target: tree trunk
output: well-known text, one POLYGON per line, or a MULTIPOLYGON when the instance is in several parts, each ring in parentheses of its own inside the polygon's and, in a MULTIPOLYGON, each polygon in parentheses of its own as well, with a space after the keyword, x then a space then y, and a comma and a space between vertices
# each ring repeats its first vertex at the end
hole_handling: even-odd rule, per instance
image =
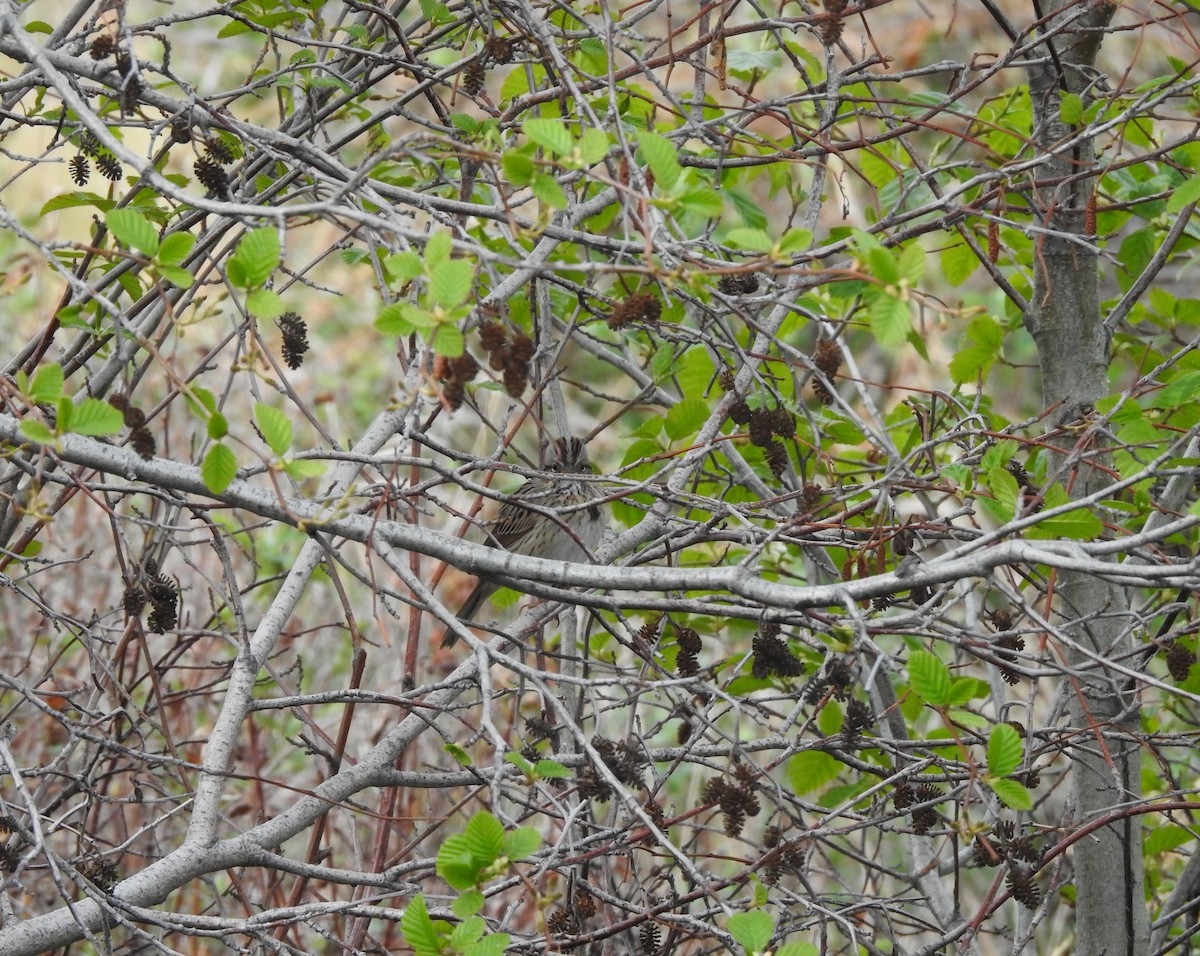
MULTIPOLYGON (((1101 320, 1098 286, 1098 263, 1085 212, 1093 187, 1094 150, 1090 140, 1073 143, 1077 131, 1060 119, 1062 93, 1085 94, 1103 30, 1116 8, 1104 2, 1086 8, 1056 0, 1049 9, 1040 9, 1034 7, 1049 37, 1039 52, 1045 62, 1029 70, 1035 140, 1040 152, 1052 158, 1038 170, 1038 226, 1053 233, 1035 233, 1035 287, 1025 320, 1039 350, 1045 402, 1058 407, 1052 420, 1062 423, 1076 419, 1108 392, 1109 338, 1101 320)), ((1103 818, 1140 797, 1138 731, 1139 715, 1135 690, 1121 676, 1094 663, 1128 650, 1133 636, 1128 626, 1124 589, 1087 575, 1067 571, 1057 573, 1056 592, 1060 628, 1070 643, 1065 650, 1075 678, 1069 710, 1075 825, 1103 818)), ((1144 897, 1140 818, 1126 815, 1075 843, 1072 852, 1077 898, 1075 953, 1084 956, 1145 956, 1149 950, 1148 917, 1144 897)), ((1056 440, 1062 452, 1049 469, 1076 497, 1091 493, 1107 482, 1081 432, 1067 431, 1056 440)))

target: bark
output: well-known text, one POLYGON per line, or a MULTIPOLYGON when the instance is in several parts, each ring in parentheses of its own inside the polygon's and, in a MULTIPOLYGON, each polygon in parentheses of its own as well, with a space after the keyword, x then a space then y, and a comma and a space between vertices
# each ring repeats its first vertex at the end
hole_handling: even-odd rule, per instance
MULTIPOLYGON (((1043 62, 1029 71, 1037 147, 1049 160, 1038 170, 1039 227, 1052 232, 1035 236, 1035 288, 1025 321, 1038 346, 1046 404, 1059 406, 1054 421, 1070 422, 1108 392, 1109 338, 1101 319, 1098 285, 1098 263, 1091 236, 1085 234, 1086 207, 1093 188, 1094 145, 1060 120, 1061 93, 1086 94, 1101 36, 1115 9, 1107 2, 1086 7, 1059 1, 1042 10, 1034 5, 1048 39, 1039 50, 1043 62)), ((1056 590, 1061 629, 1071 643, 1065 650, 1076 677, 1069 714, 1075 824, 1091 822, 1140 797, 1137 699, 1127 680, 1092 664, 1089 654, 1109 658, 1128 650, 1133 636, 1128 626, 1125 589, 1089 574, 1066 570, 1058 573, 1056 590)), ((1141 828, 1137 817, 1125 817, 1075 845, 1073 856, 1077 900, 1075 952, 1081 956, 1145 956, 1149 949, 1149 924, 1144 898, 1141 828)), ((1058 476, 1076 498, 1093 492, 1107 483, 1093 450, 1080 447, 1080 433, 1071 431, 1059 437, 1061 471, 1058 476)))

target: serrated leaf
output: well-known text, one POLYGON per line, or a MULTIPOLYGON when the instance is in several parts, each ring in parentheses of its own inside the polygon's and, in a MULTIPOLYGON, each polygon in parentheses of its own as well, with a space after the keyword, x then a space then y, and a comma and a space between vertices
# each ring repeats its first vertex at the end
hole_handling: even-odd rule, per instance
POLYGON ((572 777, 572 771, 562 764, 552 760, 543 759, 536 762, 534 769, 535 775, 540 779, 566 779, 572 777))
POLYGON ((401 304, 394 303, 381 309, 376 318, 374 324, 375 329, 384 335, 395 336, 399 337, 411 334, 414 330, 414 326, 405 318, 401 304))
POLYGON ((899 257, 898 266, 902 280, 906 282, 910 287, 917 285, 924 274, 926 265, 926 255, 924 250, 917 242, 911 242, 904 247, 899 257))
POLYGON ((163 237, 154 260, 161 266, 177 266, 189 255, 195 244, 197 238, 189 232, 176 232, 163 237))
POLYGON ((948 666, 935 655, 925 650, 916 650, 910 653, 908 663, 908 671, 912 690, 932 706, 945 706, 949 704, 951 693, 951 678, 948 666))
POLYGON ((679 162, 676 148, 672 142, 656 133, 641 133, 639 140, 639 152, 654 176, 657 188, 668 191, 672 190, 678 182, 682 172, 679 162))
POLYGON ((980 264, 979 259, 967 244, 962 241, 949 246, 942 250, 939 258, 940 270, 942 274, 952 286, 959 286, 976 271, 980 264))
POLYGON ((75 408, 70 430, 74 433, 94 437, 115 434, 123 428, 124 422, 122 413, 107 402, 92 398, 88 398, 75 408))
POLYGON ((744 227, 739 227, 730 230, 725 237, 725 244, 739 248, 765 254, 770 252, 774 247, 774 242, 764 230, 744 227))
POLYGON ((459 305, 471 295, 474 278, 474 269, 471 263, 464 259, 452 259, 441 263, 433 270, 429 280, 429 294, 434 303, 448 309, 459 305))
POLYGON ((286 310, 286 306, 278 293, 267 289, 256 289, 248 294, 245 301, 247 311, 258 318, 265 319, 275 318, 283 314, 286 310))
POLYGON ((1153 407, 1163 409, 1174 409, 1193 402, 1200 394, 1200 371, 1188 371, 1177 376, 1164 388, 1153 396, 1151 403, 1153 407))
POLYGON ((429 917, 424 897, 419 895, 408 904, 400 921, 400 928, 408 945, 416 956, 439 956, 440 950, 437 934, 433 922, 429 917))
POLYGON ((159 247, 157 232, 155 228, 143 214, 134 209, 126 207, 110 209, 105 218, 109 229, 117 239, 126 245, 138 250, 148 257, 153 257, 159 247))
POLYGON ((485 904, 485 898, 479 890, 467 890, 458 896, 451 905, 452 912, 462 920, 479 912, 485 904))
POLYGON ((467 947, 463 952, 463 956, 501 956, 508 948, 511 938, 510 934, 504 933, 489 934, 489 935, 467 947))
POLYGON ((424 256, 427 270, 432 271, 449 259, 452 253, 452 238, 448 232, 437 232, 430 235, 426 241, 424 256))
POLYGON ((810 750, 795 755, 787 761, 787 775, 790 787, 798 797, 821 789, 827 784, 836 779, 843 766, 832 756, 822 751, 810 750))
POLYGON ((228 432, 228 423, 226 417, 221 412, 217 412, 210 415, 207 422, 207 433, 209 438, 215 441, 218 441, 224 438, 228 432))
POLYGON ((869 314, 872 331, 879 345, 886 349, 894 349, 906 340, 912 328, 909 303, 895 296, 882 292, 875 295, 869 306, 869 314))
POLYGON ((747 954, 763 953, 768 947, 774 931, 774 918, 762 909, 748 912, 734 914, 729 918, 727 927, 731 936, 746 949, 747 954))
POLYGON ((87 205, 95 207, 103 211, 112 209, 115 205, 115 201, 98 194, 81 191, 74 191, 70 193, 61 194, 50 199, 40 208, 39 217, 57 210, 87 205))
POLYGON ((787 231, 781 238, 776 247, 777 252, 784 255, 788 255, 806 250, 811 244, 813 237, 810 230, 802 228, 794 228, 787 231))
POLYGON ((561 120, 547 119, 528 119, 523 125, 524 132, 533 141, 557 156, 566 156, 572 152, 573 143, 571 134, 561 120))
POLYGON ((50 404, 56 402, 62 397, 64 382, 64 374, 60 365, 52 363, 40 367, 35 374, 29 389, 29 396, 33 402, 50 404))
POLYGON ((532 179, 531 188, 534 195, 549 208, 559 210, 567 208, 568 200, 565 192, 556 178, 546 173, 537 172, 532 179))
POLYGON ((159 275, 164 279, 179 288, 185 289, 190 288, 194 281, 194 277, 190 271, 179 266, 158 265, 156 268, 159 275))
POLYGON ((54 442, 54 434, 43 422, 29 419, 24 419, 20 425, 20 430, 23 435, 31 440, 40 444, 48 444, 54 442))
POLYGON ((525 150, 507 150, 502 154, 501 159, 502 166, 507 182, 516 187, 526 186, 531 181, 536 169, 533 159, 525 150))
POLYGON ((537 830, 531 827, 520 827, 505 834, 503 841, 503 854, 511 861, 523 860, 538 850, 541 845, 541 838, 537 830))
POLYGON ((292 459, 285 462, 284 470, 291 477, 297 480, 322 477, 326 470, 325 462, 303 459, 292 459))
POLYGON ((1023 811, 1032 809, 1033 803, 1032 795, 1026 787, 1014 780, 1007 779, 989 780, 990 785, 997 796, 1007 807, 1014 810, 1023 811))
POLYGON ((293 437, 292 423, 288 416, 281 411, 263 403, 255 403, 255 419, 260 431, 268 445, 277 456, 282 457, 291 446, 293 437))
POLYGON ((224 492, 236 477, 237 466, 234 454, 226 445, 218 442, 211 447, 207 453, 201 467, 201 477, 206 487, 214 494, 220 494, 224 492))
POLYGON ((1013 518, 1021 492, 1017 481, 1007 469, 998 466, 991 469, 987 475, 987 485, 993 496, 993 500, 981 499, 979 504, 998 524, 1005 524, 1013 518))
POLYGON ((476 914, 461 921, 452 931, 449 940, 449 946, 452 951, 460 952, 480 939, 486 929, 486 922, 476 914))
POLYGON ((534 767, 533 762, 519 752, 513 751, 504 755, 504 761, 514 766, 523 774, 528 778, 532 778, 534 774, 534 767))
POLYGON ((471 851, 469 842, 464 834, 455 834, 446 838, 439 849, 436 864, 436 873, 454 889, 467 889, 475 887, 479 873, 485 864, 481 865, 471 851))
POLYGON ((1064 124, 1072 126, 1079 124, 1083 117, 1084 107, 1082 98, 1076 93, 1062 92, 1060 96, 1060 118, 1064 124))
POLYGON ((997 777, 1004 777, 1016 770, 1022 760, 1024 748, 1020 735, 1011 725, 1004 723, 995 726, 989 736, 987 752, 988 772, 997 777))
POLYGON ((393 279, 404 281, 411 280, 425 274, 425 264, 422 258, 416 252, 409 250, 391 255, 384 259, 382 264, 386 273, 393 279))
POLYGON ((1167 202, 1167 212, 1173 214, 1178 213, 1191 203, 1200 201, 1200 174, 1195 174, 1173 190, 1167 202))
POLYGON ((589 127, 583 131, 578 146, 581 159, 586 165, 592 165, 604 159, 610 148, 609 136, 602 130, 589 127))
POLYGON ((1168 824, 1164 826, 1158 826, 1149 831, 1146 835, 1143 846, 1143 851, 1146 856, 1154 856, 1177 848, 1193 841, 1195 837, 1187 829, 1175 824, 1168 824))
POLYGON ((468 823, 464 831, 464 836, 468 841, 472 853, 483 866, 489 866, 496 860, 503 850, 505 834, 503 826, 492 814, 484 811, 475 815, 468 823))
POLYGON ((237 278, 236 283, 245 288, 260 286, 270 277, 281 261, 281 252, 277 230, 272 227, 265 227, 247 232, 238 243, 235 251, 229 262, 230 267, 236 264, 237 278))
POLYGON ((676 199, 684 212, 706 218, 716 218, 721 216, 724 210, 724 201, 720 193, 708 187, 697 186, 685 189, 678 194, 676 199))
POLYGON ((430 340, 430 345, 437 354, 452 358, 462 355, 465 350, 465 342, 463 334, 459 328, 455 325, 447 323, 440 326, 435 330, 430 340))
POLYGON ((707 418, 709 414, 708 404, 702 399, 696 398, 684 398, 670 409, 666 417, 665 427, 666 433, 671 440, 678 440, 693 435, 707 418))

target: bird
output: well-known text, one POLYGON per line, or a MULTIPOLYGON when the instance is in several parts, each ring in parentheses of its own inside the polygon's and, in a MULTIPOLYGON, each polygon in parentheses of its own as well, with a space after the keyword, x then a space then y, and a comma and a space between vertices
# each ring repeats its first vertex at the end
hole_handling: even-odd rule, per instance
MULTIPOLYGON (((605 522, 602 494, 594 484, 579 478, 593 473, 584 442, 576 436, 555 440, 544 475, 529 479, 505 500, 490 531, 490 543, 513 553, 566 562, 586 562, 603 537, 605 522)), ((483 576, 456 616, 462 621, 470 621, 482 605, 500 587, 496 581, 483 576)), ((451 647, 458 641, 458 635, 448 629, 440 646, 451 647)))

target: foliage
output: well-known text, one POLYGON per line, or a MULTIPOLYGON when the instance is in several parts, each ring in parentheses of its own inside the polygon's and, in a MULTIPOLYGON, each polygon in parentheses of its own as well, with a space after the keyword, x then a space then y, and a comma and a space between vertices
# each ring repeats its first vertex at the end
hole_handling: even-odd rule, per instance
MULTIPOLYGON (((8 301, 0 418, 0 571, 5 577, 0 697, 12 731, 0 745, 6 955, 67 950, 73 944, 182 951, 399 951, 476 956, 540 949, 773 954, 1061 950, 1096 883, 1078 861, 1119 824, 1143 862, 1152 934, 1129 952, 1165 951, 1200 894, 1189 782, 1196 774, 1196 468, 1200 460, 1200 300, 1184 280, 1198 250, 1197 80, 1185 6, 959 6, 949 24, 907 0, 863 6, 638 5, 283 2, 59 5, 33 0, 0 16, 6 61, 0 274, 8 301), (568 477, 601 490, 607 535, 586 564, 488 548, 495 513, 521 486, 563 485, 552 440, 584 436, 596 474, 568 477), (509 585, 467 625, 453 615, 482 573, 509 585), (1108 806, 1081 811, 1070 787, 1100 777, 1121 792, 1108 806), (1066 281, 1073 270, 1099 282, 1095 308, 1066 281), (1086 334, 1065 333, 1053 317, 1075 310, 1086 334), (1089 356, 1088 384, 1062 372, 1089 356)), ((571 508, 536 500, 554 542, 574 537, 571 508)))

